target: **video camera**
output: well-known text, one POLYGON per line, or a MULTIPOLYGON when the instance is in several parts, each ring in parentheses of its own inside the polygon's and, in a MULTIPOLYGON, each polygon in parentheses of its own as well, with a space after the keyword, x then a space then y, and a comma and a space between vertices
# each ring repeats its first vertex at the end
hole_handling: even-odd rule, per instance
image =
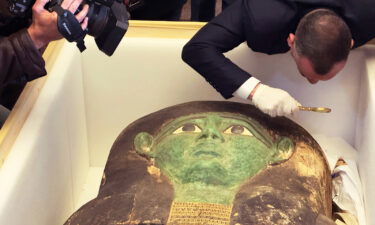
MULTIPOLYGON (((81 52, 86 49, 83 40, 86 34, 93 36, 97 45, 100 50, 109 56, 111 56, 124 36, 128 28, 129 12, 127 7, 122 0, 83 0, 83 1, 80 7, 74 14, 77 14, 82 8, 84 4, 89 4, 89 11, 87 15, 88 19, 88 28, 84 31, 82 30, 79 23, 75 18, 73 14, 68 11, 61 8, 61 2, 64 0, 52 0, 47 4, 45 8, 50 11, 56 11, 58 15, 58 29, 63 36, 70 42, 75 41, 81 52)), ((9 8, 11 13, 17 16, 23 17, 30 13, 32 5, 34 4, 35 0, 10 0, 10 6, 9 8)), ((130 0, 129 5, 134 6, 139 5, 143 0, 130 0)))

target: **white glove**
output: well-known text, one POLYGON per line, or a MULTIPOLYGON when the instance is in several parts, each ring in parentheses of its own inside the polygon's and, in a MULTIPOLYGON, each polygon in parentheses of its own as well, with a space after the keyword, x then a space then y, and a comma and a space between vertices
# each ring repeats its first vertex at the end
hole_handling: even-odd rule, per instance
POLYGON ((271 87, 261 83, 260 83, 254 88, 253 92, 252 99, 251 99, 255 106, 259 108, 263 112, 268 114, 273 117, 278 116, 283 116, 290 115, 299 110, 298 106, 302 105, 297 101, 285 91, 281 89, 271 87))

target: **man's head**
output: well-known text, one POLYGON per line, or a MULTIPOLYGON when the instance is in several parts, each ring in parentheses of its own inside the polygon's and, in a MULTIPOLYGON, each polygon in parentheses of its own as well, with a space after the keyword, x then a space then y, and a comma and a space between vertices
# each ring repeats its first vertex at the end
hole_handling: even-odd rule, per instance
POLYGON ((154 159, 157 167, 175 183, 183 184, 192 183, 200 183, 206 185, 219 185, 227 187, 234 187, 240 185, 246 180, 270 164, 283 161, 289 158, 293 152, 294 146, 291 139, 283 137, 275 141, 261 125, 254 121, 246 117, 235 114, 227 113, 202 113, 179 118, 163 126, 159 133, 154 136, 143 132, 137 135, 134 142, 136 150, 139 153, 154 159))
POLYGON ((295 34, 290 34, 287 41, 291 49, 291 53, 297 65, 298 69, 302 76, 306 77, 312 85, 320 80, 324 81, 333 78, 345 66, 348 55, 353 43, 350 30, 344 21, 336 14, 332 11, 327 9, 316 9, 305 15, 299 23, 295 34))

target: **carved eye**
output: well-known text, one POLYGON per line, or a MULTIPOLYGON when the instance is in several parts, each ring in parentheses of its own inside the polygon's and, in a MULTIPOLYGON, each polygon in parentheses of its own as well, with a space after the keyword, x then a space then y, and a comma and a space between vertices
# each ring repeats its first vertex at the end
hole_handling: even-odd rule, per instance
POLYGON ((177 134, 189 132, 192 133, 200 133, 202 130, 196 125, 192 123, 188 123, 186 124, 185 124, 174 131, 173 134, 177 134))
POLYGON ((239 125, 233 125, 231 126, 224 131, 225 134, 236 134, 240 135, 253 136, 253 135, 246 127, 239 125))

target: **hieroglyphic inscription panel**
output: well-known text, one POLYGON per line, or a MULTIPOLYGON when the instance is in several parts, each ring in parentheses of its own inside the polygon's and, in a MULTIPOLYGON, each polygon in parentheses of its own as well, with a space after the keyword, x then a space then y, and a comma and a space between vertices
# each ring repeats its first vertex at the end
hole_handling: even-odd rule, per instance
POLYGON ((232 205, 226 205, 209 203, 177 202, 173 202, 171 207, 170 214, 167 225, 213 225, 229 225, 232 208, 232 205))

